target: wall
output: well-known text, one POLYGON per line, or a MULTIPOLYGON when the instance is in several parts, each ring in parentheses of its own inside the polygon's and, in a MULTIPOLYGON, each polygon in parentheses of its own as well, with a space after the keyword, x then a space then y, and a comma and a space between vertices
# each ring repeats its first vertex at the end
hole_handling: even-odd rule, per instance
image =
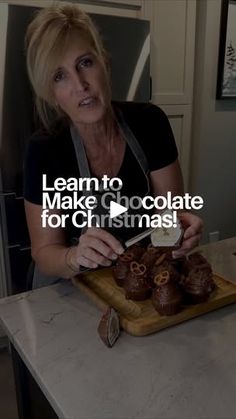
POLYGON ((236 236, 236 100, 215 100, 218 59, 218 47, 220 28, 221 0, 197 1, 197 22, 194 92, 194 99, 192 131, 192 147, 190 171, 191 175, 190 184, 192 193, 202 195, 205 200, 205 206, 202 214, 205 224, 204 240, 208 240, 208 233, 219 230, 221 239, 236 236))

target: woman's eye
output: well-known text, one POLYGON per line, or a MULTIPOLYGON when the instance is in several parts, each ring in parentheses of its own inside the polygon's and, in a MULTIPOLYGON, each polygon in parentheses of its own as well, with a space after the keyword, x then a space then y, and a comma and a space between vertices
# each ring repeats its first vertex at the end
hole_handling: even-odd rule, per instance
POLYGON ((90 58, 86 58, 82 59, 79 63, 79 67, 91 67, 93 63, 92 59, 90 58))
POLYGON ((64 77, 64 75, 62 71, 57 72, 54 76, 54 81, 57 82, 61 81, 64 77))

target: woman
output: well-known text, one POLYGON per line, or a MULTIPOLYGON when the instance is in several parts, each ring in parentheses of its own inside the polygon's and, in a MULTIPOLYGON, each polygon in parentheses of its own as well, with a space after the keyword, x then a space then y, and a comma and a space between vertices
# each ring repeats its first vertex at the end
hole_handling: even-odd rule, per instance
MULTIPOLYGON (((76 4, 60 3, 54 6, 41 10, 28 27, 26 38, 28 74, 36 96, 36 107, 46 129, 35 134, 30 143, 25 164, 25 207, 32 248, 32 256, 41 272, 50 276, 66 278, 80 272, 81 267, 93 268, 110 265, 124 249, 112 231, 94 227, 82 232, 70 225, 65 228, 42 228, 42 174, 47 174, 48 181, 52 184, 57 177, 82 177, 95 176, 100 179, 105 173, 110 177, 119 176, 123 182, 122 194, 129 196, 135 195, 144 196, 150 191, 155 195, 164 195, 169 191, 178 195, 183 193, 183 182, 172 132, 167 118, 159 108, 150 104, 120 103, 112 103, 110 83, 109 61, 98 33, 90 19, 76 4), (80 240, 75 244, 71 245, 74 238, 80 240)), ((180 217, 185 229, 182 247, 173 253, 174 257, 182 256, 198 244, 202 226, 201 219, 185 211, 180 217)), ((54 209, 50 213, 62 212, 54 209)))

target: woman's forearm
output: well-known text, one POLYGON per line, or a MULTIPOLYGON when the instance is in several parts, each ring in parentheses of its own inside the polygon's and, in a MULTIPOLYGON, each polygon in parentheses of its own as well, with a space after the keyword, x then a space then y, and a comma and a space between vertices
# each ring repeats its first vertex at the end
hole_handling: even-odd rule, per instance
POLYGON ((48 245, 41 247, 43 248, 38 249, 36 253, 32 253, 32 257, 36 263, 40 271, 45 274, 51 276, 57 276, 63 278, 70 278, 74 276, 80 272, 79 267, 74 267, 70 257, 71 251, 74 247, 68 247, 58 244, 53 245, 48 245))

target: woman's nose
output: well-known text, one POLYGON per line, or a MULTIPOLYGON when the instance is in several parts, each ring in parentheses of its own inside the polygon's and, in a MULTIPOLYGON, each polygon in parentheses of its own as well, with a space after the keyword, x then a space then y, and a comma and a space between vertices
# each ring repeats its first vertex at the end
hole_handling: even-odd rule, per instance
POLYGON ((73 88, 74 88, 76 92, 86 91, 89 85, 88 81, 86 80, 85 76, 80 73, 77 72, 73 77, 73 88))

